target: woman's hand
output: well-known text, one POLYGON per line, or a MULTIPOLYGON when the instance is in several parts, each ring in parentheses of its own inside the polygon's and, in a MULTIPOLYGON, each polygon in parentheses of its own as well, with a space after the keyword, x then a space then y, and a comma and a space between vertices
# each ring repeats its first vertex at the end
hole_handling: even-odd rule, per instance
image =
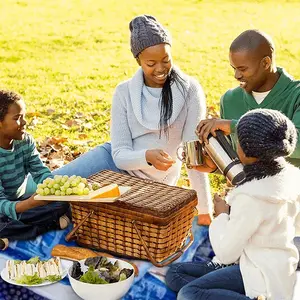
POLYGON ((162 171, 166 171, 167 170, 176 162, 169 154, 164 151, 160 149, 152 149, 146 151, 146 161, 151 164, 157 169, 162 171))
POLYGON ((229 214, 230 208, 230 207, 226 202, 226 201, 221 198, 218 194, 215 194, 214 197, 213 201, 214 207, 214 215, 215 217, 223 213, 229 214))

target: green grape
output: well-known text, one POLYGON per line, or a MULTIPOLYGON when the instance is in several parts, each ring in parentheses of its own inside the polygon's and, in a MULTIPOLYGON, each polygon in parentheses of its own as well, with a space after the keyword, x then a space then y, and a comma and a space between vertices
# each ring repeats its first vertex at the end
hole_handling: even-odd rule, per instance
POLYGON ((65 196, 66 195, 65 191, 61 191, 60 194, 61 196, 65 196))
POLYGON ((50 193, 50 192, 49 188, 45 188, 44 191, 44 195, 49 195, 50 193))
POLYGON ((89 188, 85 187, 83 190, 83 194, 86 195, 88 195, 90 191, 89 188))
POLYGON ((56 190, 54 189, 56 188, 51 188, 50 191, 50 195, 54 195, 56 190))
POLYGON ((97 183, 92 183, 92 190, 98 190, 100 187, 101 186, 97 183))
POLYGON ((43 187, 44 189, 43 184, 38 184, 37 187, 37 189, 43 189, 43 187))
POLYGON ((82 191, 85 187, 85 184, 81 182, 78 184, 78 189, 82 189, 82 191))
POLYGON ((47 177, 49 178, 47 178, 42 182, 45 184, 49 184, 47 183, 51 182, 51 178, 47 177))
POLYGON ((76 180, 73 180, 71 183, 72 188, 73 187, 76 187, 78 184, 76 180))
POLYGON ((77 194, 78 195, 83 195, 84 193, 83 189, 78 189, 77 194))
POLYGON ((78 188, 77 187, 73 187, 72 192, 72 193, 76 195, 77 193, 78 195, 78 188))
POLYGON ((88 182, 86 178, 81 178, 81 182, 85 184, 86 186, 88 183, 88 182))
POLYGON ((77 176, 76 175, 72 175, 69 179, 70 181, 74 181, 72 180, 76 179, 77 176))
POLYGON ((58 190, 55 191, 55 196, 60 196, 61 194, 62 193, 58 190))
POLYGON ((57 183, 56 182, 53 186, 53 188, 57 190, 60 189, 60 185, 57 183))
POLYGON ((64 183, 64 187, 67 188, 71 187, 70 186, 70 182, 68 181, 64 183))
POLYGON ((71 195, 73 191, 72 188, 67 188, 66 193, 66 195, 71 195))
POLYGON ((65 187, 64 185, 60 187, 61 192, 62 191, 66 191, 67 187, 65 187))
POLYGON ((37 194, 43 196, 44 192, 45 191, 41 188, 38 188, 36 191, 37 194))
POLYGON ((53 187, 53 183, 51 182, 50 181, 47 185, 47 187, 51 189, 53 187))
POLYGON ((54 178, 54 182, 58 183, 62 180, 62 176, 60 175, 55 175, 54 178))
POLYGON ((64 183, 68 181, 69 177, 66 175, 64 175, 61 180, 62 183, 64 183))

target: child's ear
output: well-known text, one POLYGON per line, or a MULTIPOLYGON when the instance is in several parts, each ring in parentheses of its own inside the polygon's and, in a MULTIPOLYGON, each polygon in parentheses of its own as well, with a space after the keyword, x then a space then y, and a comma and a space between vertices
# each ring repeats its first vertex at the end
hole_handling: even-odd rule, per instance
POLYGON ((272 61, 270 57, 268 56, 267 56, 263 58, 263 66, 265 70, 269 69, 271 67, 272 63, 272 61))
POLYGON ((141 66, 141 64, 139 58, 137 56, 136 60, 139 66, 141 66))

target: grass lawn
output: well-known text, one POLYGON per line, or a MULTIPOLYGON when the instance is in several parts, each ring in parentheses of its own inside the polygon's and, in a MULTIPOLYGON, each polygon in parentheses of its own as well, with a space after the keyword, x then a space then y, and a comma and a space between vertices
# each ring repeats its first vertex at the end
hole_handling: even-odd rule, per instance
POLYGON ((218 111, 219 98, 228 89, 236 85, 228 59, 228 49, 231 42, 239 33, 250 28, 257 28, 265 31, 273 37, 277 48, 277 62, 296 78, 300 78, 300 36, 297 32, 300 26, 300 2, 279 0, 267 1, 238 1, 154 0, 150 1, 136 0, 53 0, 49 1, 37 0, 2 0, 0 4, 0 88, 15 90, 23 95, 27 103, 29 129, 37 140, 43 141, 47 137, 66 137, 65 144, 75 151, 84 151, 109 139, 110 103, 115 86, 121 81, 130 77, 138 67, 130 52, 128 23, 137 14, 152 14, 172 32, 174 61, 187 73, 196 77, 202 84, 206 93, 208 107, 213 111, 218 111))

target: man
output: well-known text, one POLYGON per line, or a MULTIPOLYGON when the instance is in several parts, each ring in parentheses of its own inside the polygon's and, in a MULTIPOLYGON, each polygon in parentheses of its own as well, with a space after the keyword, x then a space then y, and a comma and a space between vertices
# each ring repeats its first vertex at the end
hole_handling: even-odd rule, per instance
MULTIPOLYGON (((289 118, 295 125, 298 131, 298 140, 296 148, 292 155, 286 159, 296 166, 300 167, 300 139, 299 135, 300 123, 300 81, 296 81, 282 68, 277 67, 275 61, 275 48, 272 39, 264 33, 257 30, 247 30, 239 35, 232 43, 230 47, 229 59, 231 65, 234 70, 235 77, 240 83, 239 87, 227 91, 221 99, 220 108, 221 119, 210 119, 202 120, 197 127, 198 136, 201 142, 208 143, 207 137, 210 133, 214 135, 216 130, 220 130, 231 137, 233 147, 236 148, 236 125, 239 118, 248 111, 257 108, 265 108, 279 110, 289 118)), ((297 237, 294 242, 300 251, 300 237, 297 237)), ((298 266, 300 267, 300 261, 298 266)))
MULTIPOLYGON (((276 66, 275 59, 275 49, 272 39, 264 33, 257 30, 247 30, 239 35, 232 43, 230 47, 229 59, 231 65, 234 70, 235 78, 240 82, 240 86, 226 92, 221 99, 220 108, 221 119, 208 119, 200 122, 197 129, 200 140, 206 144, 209 132, 215 135, 216 130, 222 130, 226 135, 230 135, 233 142, 233 146, 236 147, 236 125, 239 118, 247 111, 257 108, 265 108, 279 110, 292 120, 298 130, 300 129, 300 81, 296 81, 283 69, 276 66)), ((300 147, 299 130, 298 132, 298 141, 296 151, 287 159, 296 166, 300 166, 300 147)))

